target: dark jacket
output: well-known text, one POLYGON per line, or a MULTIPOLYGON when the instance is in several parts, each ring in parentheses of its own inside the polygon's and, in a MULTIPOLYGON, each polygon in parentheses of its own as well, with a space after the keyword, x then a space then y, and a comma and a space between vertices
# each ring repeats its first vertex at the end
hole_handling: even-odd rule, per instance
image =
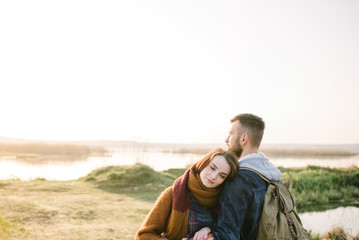
POLYGON ((235 240, 240 239, 251 240, 255 240, 258 232, 258 228, 263 206, 265 193, 267 188, 267 183, 255 173, 251 171, 243 169, 239 169, 234 180, 225 184, 219 199, 220 203, 220 210, 217 221, 216 227, 212 231, 216 240, 235 240))

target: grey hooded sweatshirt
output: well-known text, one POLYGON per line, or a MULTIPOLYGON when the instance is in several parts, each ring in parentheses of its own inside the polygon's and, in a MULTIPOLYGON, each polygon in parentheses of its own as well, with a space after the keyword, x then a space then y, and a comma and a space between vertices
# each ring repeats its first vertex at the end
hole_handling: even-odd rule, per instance
POLYGON ((272 164, 269 160, 263 153, 259 152, 255 153, 249 154, 243 157, 239 160, 239 166, 241 167, 250 168, 257 171, 270 180, 274 180, 276 181, 280 180, 281 174, 280 170, 272 164))

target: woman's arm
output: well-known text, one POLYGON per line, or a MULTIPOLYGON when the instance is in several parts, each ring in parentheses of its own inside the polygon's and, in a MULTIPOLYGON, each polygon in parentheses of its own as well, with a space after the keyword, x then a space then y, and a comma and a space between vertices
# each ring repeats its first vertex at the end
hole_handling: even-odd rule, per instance
POLYGON ((172 187, 169 187, 160 195, 152 209, 146 218, 140 229, 137 231, 135 239, 138 240, 165 240, 161 235, 165 230, 167 224, 168 218, 171 212, 172 208, 172 187))

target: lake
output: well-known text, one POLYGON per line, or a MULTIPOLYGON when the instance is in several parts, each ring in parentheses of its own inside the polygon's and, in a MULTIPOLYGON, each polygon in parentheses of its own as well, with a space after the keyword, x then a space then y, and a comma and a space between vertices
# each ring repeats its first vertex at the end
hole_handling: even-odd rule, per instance
MULTIPOLYGON (((138 162, 149 165, 155 170, 160 171, 172 168, 183 168, 200 159, 203 155, 187 153, 174 153, 158 148, 152 148, 144 150, 136 150, 129 148, 108 148, 111 156, 105 157, 90 157, 86 159, 72 160, 53 160, 34 162, 30 162, 17 159, 11 156, 4 156, 0 158, 0 180, 10 179, 31 180, 38 178, 50 180, 73 180, 85 176, 92 171, 98 168, 113 165, 131 165, 138 162)), ((359 167, 359 155, 340 159, 316 159, 306 158, 304 159, 290 158, 270 159, 272 163, 277 166, 290 167, 304 167, 308 165, 312 165, 335 168, 343 168, 353 166, 359 167)))
MULTIPOLYGON (((45 161, 38 163, 22 161, 10 156, 4 156, 0 158, 0 180, 12 179, 29 180, 40 178, 48 180, 73 180, 85 176, 92 171, 98 168, 113 165, 131 165, 138 162, 148 165, 158 171, 165 170, 171 168, 185 168, 202 157, 202 155, 187 153, 172 153, 159 148, 151 148, 144 150, 137 150, 129 148, 108 148, 112 156, 104 157, 90 157, 85 159, 70 161, 69 160, 63 161, 45 161)), ((359 207, 347 206, 349 207, 340 207, 325 211, 304 213, 300 214, 305 228, 314 232, 322 233, 335 226, 343 227, 347 232, 353 235, 359 233, 359 207)), ((272 163, 277 166, 290 167, 304 167, 308 165, 313 165, 334 168, 343 168, 353 166, 359 167, 359 155, 340 159, 298 159, 294 158, 290 159, 271 159, 272 163)))

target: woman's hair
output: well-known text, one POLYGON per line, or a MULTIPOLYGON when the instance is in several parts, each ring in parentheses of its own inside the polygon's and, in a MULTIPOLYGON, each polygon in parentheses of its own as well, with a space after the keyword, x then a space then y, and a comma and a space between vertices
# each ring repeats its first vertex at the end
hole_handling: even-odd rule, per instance
POLYGON ((222 148, 217 148, 212 150, 208 153, 200 160, 195 163, 191 166, 191 170, 195 173, 199 173, 206 167, 207 167, 215 156, 223 156, 229 165, 230 167, 230 172, 227 177, 226 180, 228 179, 229 181, 233 179, 235 176, 237 172, 239 164, 237 159, 231 152, 223 150, 222 148))

